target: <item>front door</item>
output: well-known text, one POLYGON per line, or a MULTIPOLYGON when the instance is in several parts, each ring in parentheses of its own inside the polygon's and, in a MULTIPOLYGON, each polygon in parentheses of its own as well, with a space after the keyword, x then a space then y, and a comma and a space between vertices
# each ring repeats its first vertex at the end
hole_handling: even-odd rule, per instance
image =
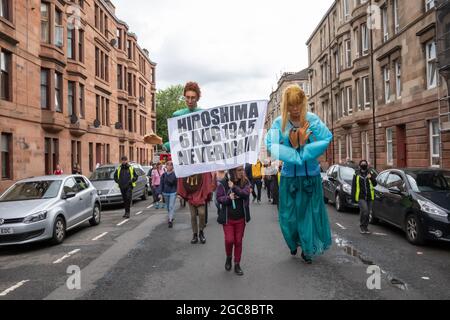
POLYGON ((396 146, 397 150, 397 167, 399 168, 403 168, 407 167, 407 161, 406 140, 406 127, 405 125, 401 125, 396 127, 396 134, 397 142, 396 146))

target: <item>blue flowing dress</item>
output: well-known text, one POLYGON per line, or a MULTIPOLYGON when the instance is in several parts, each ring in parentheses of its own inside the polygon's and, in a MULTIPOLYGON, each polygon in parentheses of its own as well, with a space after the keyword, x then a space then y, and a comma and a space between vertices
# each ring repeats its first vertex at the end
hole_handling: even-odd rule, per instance
POLYGON ((289 121, 283 133, 281 116, 275 120, 266 137, 266 144, 272 158, 283 161, 283 167, 280 180, 279 201, 279 222, 283 236, 290 250, 294 251, 300 246, 305 256, 310 257, 320 255, 331 246, 331 233, 327 211, 324 201, 320 168, 318 159, 327 149, 332 139, 332 133, 320 119, 317 115, 308 112, 306 117, 310 125, 309 129, 312 133, 309 143, 297 149, 292 148, 289 138, 289 133, 293 126, 289 121))

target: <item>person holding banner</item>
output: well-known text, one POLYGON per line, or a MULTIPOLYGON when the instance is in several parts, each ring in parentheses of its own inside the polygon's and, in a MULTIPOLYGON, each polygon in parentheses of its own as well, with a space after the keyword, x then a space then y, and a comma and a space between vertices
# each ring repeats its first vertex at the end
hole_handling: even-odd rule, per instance
MULTIPOLYGON (((212 198, 212 193, 215 189, 213 178, 211 173, 204 173, 190 176, 186 178, 178 178, 178 194, 189 203, 189 206, 191 214, 191 222, 193 233, 191 244, 196 244, 200 241, 203 244, 207 243, 204 231, 207 220, 207 207, 208 203, 212 198)), ((189 82, 185 85, 184 92, 184 97, 186 102, 187 108, 176 111, 173 115, 174 118, 189 114, 200 110, 197 105, 198 101, 200 100, 201 94, 200 88, 198 84, 194 82, 189 82)))
POLYGON ((281 230, 292 255, 296 256, 298 245, 302 250, 302 259, 310 265, 313 257, 321 254, 331 246, 331 233, 327 211, 323 199, 322 183, 318 159, 326 150, 332 139, 332 134, 318 116, 307 111, 307 99, 303 90, 297 84, 287 88, 283 94, 281 108, 281 116, 276 119, 266 137, 266 144, 272 158, 284 161, 280 179, 279 200, 279 219, 281 230))
POLYGON ((232 256, 234 247, 234 259, 235 265, 234 270, 236 274, 241 276, 244 274, 240 266, 242 251, 242 242, 246 225, 250 220, 249 199, 251 191, 250 188, 250 182, 245 175, 243 166, 230 170, 229 177, 222 180, 217 188, 217 198, 220 207, 218 213, 218 223, 223 225, 225 240, 226 259, 225 268, 229 272, 232 267, 232 256))

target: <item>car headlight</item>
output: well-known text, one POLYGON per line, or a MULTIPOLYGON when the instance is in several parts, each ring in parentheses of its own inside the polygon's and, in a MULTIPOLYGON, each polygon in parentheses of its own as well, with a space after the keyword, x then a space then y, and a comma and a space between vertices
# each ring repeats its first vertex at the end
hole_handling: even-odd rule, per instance
POLYGON ((420 200, 418 200, 418 202, 420 206, 422 211, 432 215, 435 215, 443 217, 447 217, 448 215, 445 211, 441 209, 432 203, 428 201, 420 200))
POLYGON ((23 221, 23 223, 29 224, 41 221, 46 219, 47 217, 47 211, 43 210, 45 211, 40 211, 26 217, 23 221))
POLYGON ((118 185, 114 185, 114 187, 110 190, 109 194, 120 194, 121 192, 121 191, 118 185))
POLYGON ((343 188, 342 186, 344 192, 350 195, 351 195, 352 191, 352 187, 348 184, 343 184, 343 188))

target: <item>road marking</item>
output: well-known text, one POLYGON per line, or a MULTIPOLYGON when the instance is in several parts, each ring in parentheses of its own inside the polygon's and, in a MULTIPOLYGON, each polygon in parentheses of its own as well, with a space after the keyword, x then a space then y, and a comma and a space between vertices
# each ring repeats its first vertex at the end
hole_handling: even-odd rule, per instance
POLYGON ((381 236, 389 236, 387 234, 381 233, 373 233, 374 235, 381 236))
POLYGON ((129 222, 129 219, 127 219, 117 224, 117 226, 121 226, 126 223, 129 222))
POLYGON ((92 241, 96 241, 103 237, 107 234, 109 233, 107 232, 105 232, 100 235, 92 239, 92 241))
POLYGON ((152 204, 146 208, 149 209, 153 207, 154 205, 155 204, 152 204))
POLYGON ((428 277, 422 277, 423 280, 430 280, 430 278, 428 277))
POLYGON ((423 252, 417 252, 417 255, 423 255, 423 252))
POLYGON ((342 230, 346 230, 346 228, 342 225, 338 223, 335 224, 340 227, 342 230))
POLYGON ((25 284, 26 283, 30 281, 31 280, 26 280, 22 281, 11 287, 0 293, 0 296, 5 296, 11 292, 19 288, 25 284))
POLYGON ((62 262, 66 259, 79 252, 80 251, 82 250, 78 249, 75 249, 77 250, 74 250, 65 255, 61 258, 53 262, 53 264, 58 264, 62 262))
POLYGON ((143 213, 143 211, 139 211, 141 212, 136 213, 136 217, 137 216, 143 213))

